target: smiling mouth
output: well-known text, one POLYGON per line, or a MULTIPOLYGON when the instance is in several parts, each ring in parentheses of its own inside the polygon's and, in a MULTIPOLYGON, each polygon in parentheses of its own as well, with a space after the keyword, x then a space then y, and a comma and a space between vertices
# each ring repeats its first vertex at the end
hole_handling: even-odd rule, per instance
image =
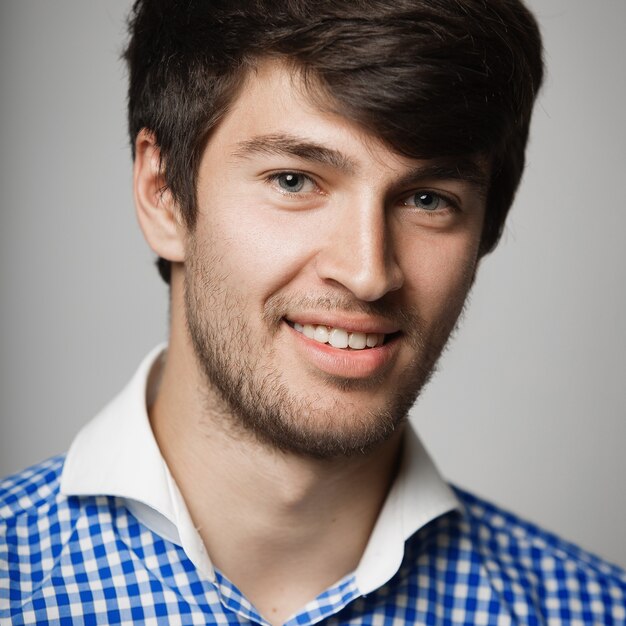
POLYGON ((288 325, 296 331, 308 338, 323 344, 327 344, 337 349, 356 350, 365 350, 381 346, 387 343, 400 334, 399 332, 389 334, 377 333, 352 332, 342 328, 323 325, 305 324, 301 324, 285 320, 288 325))

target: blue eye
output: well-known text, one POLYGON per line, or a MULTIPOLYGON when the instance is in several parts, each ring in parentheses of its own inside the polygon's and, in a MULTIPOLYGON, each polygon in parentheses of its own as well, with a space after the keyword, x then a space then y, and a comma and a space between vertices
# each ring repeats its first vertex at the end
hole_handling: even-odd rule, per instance
POLYGON ((276 181, 281 189, 291 193, 296 193, 302 190, 307 179, 304 175, 291 172, 283 173, 276 176, 276 181))
POLYGON ((442 203, 442 198, 438 195, 434 193, 428 192, 417 192, 413 197, 413 201, 416 207, 426 211, 434 211, 438 209, 442 203))

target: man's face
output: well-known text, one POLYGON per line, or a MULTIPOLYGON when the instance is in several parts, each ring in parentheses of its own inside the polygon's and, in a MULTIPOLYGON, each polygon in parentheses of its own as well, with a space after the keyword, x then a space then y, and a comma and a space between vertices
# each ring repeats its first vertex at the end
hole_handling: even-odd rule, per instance
POLYGON ((430 373, 458 317, 475 272, 484 211, 484 170, 467 164, 420 161, 402 157, 346 118, 320 111, 305 94, 297 77, 282 65, 266 63, 255 72, 210 139, 200 165, 198 183, 198 220, 189 238, 185 262, 185 300, 187 319, 196 357, 206 377, 210 406, 223 408, 229 420, 273 446, 305 455, 328 457, 368 450, 387 439, 404 418, 430 373))

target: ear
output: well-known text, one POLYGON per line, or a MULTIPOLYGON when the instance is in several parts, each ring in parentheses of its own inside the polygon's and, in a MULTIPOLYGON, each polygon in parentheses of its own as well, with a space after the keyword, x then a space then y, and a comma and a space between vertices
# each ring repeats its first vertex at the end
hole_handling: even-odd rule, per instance
POLYGON ((161 257, 173 262, 184 262, 185 238, 185 227, 182 221, 179 210, 170 192, 166 189, 160 154, 154 135, 144 128, 138 133, 135 144, 135 157, 133 173, 133 183, 135 204, 139 223, 146 240, 154 252, 161 257))

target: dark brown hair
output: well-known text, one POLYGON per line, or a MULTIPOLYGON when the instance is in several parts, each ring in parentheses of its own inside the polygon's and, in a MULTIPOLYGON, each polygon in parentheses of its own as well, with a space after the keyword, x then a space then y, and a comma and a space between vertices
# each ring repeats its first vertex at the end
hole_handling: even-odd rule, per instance
MULTIPOLYGON (((339 113, 373 131, 399 153, 416 158, 482 155, 491 159, 492 172, 480 253, 490 252, 498 242, 524 168, 526 144, 533 104, 543 76, 542 45, 536 21, 520 0, 184 0, 136 0, 129 22, 130 40, 125 55, 130 70, 129 127, 132 145, 143 127, 153 132, 162 155, 166 185, 179 206, 186 225, 191 229, 195 224, 197 168, 210 133, 226 112, 250 67, 263 57, 287 59, 330 95, 339 113)), ((159 259, 160 274, 169 283, 170 262, 159 259)))

